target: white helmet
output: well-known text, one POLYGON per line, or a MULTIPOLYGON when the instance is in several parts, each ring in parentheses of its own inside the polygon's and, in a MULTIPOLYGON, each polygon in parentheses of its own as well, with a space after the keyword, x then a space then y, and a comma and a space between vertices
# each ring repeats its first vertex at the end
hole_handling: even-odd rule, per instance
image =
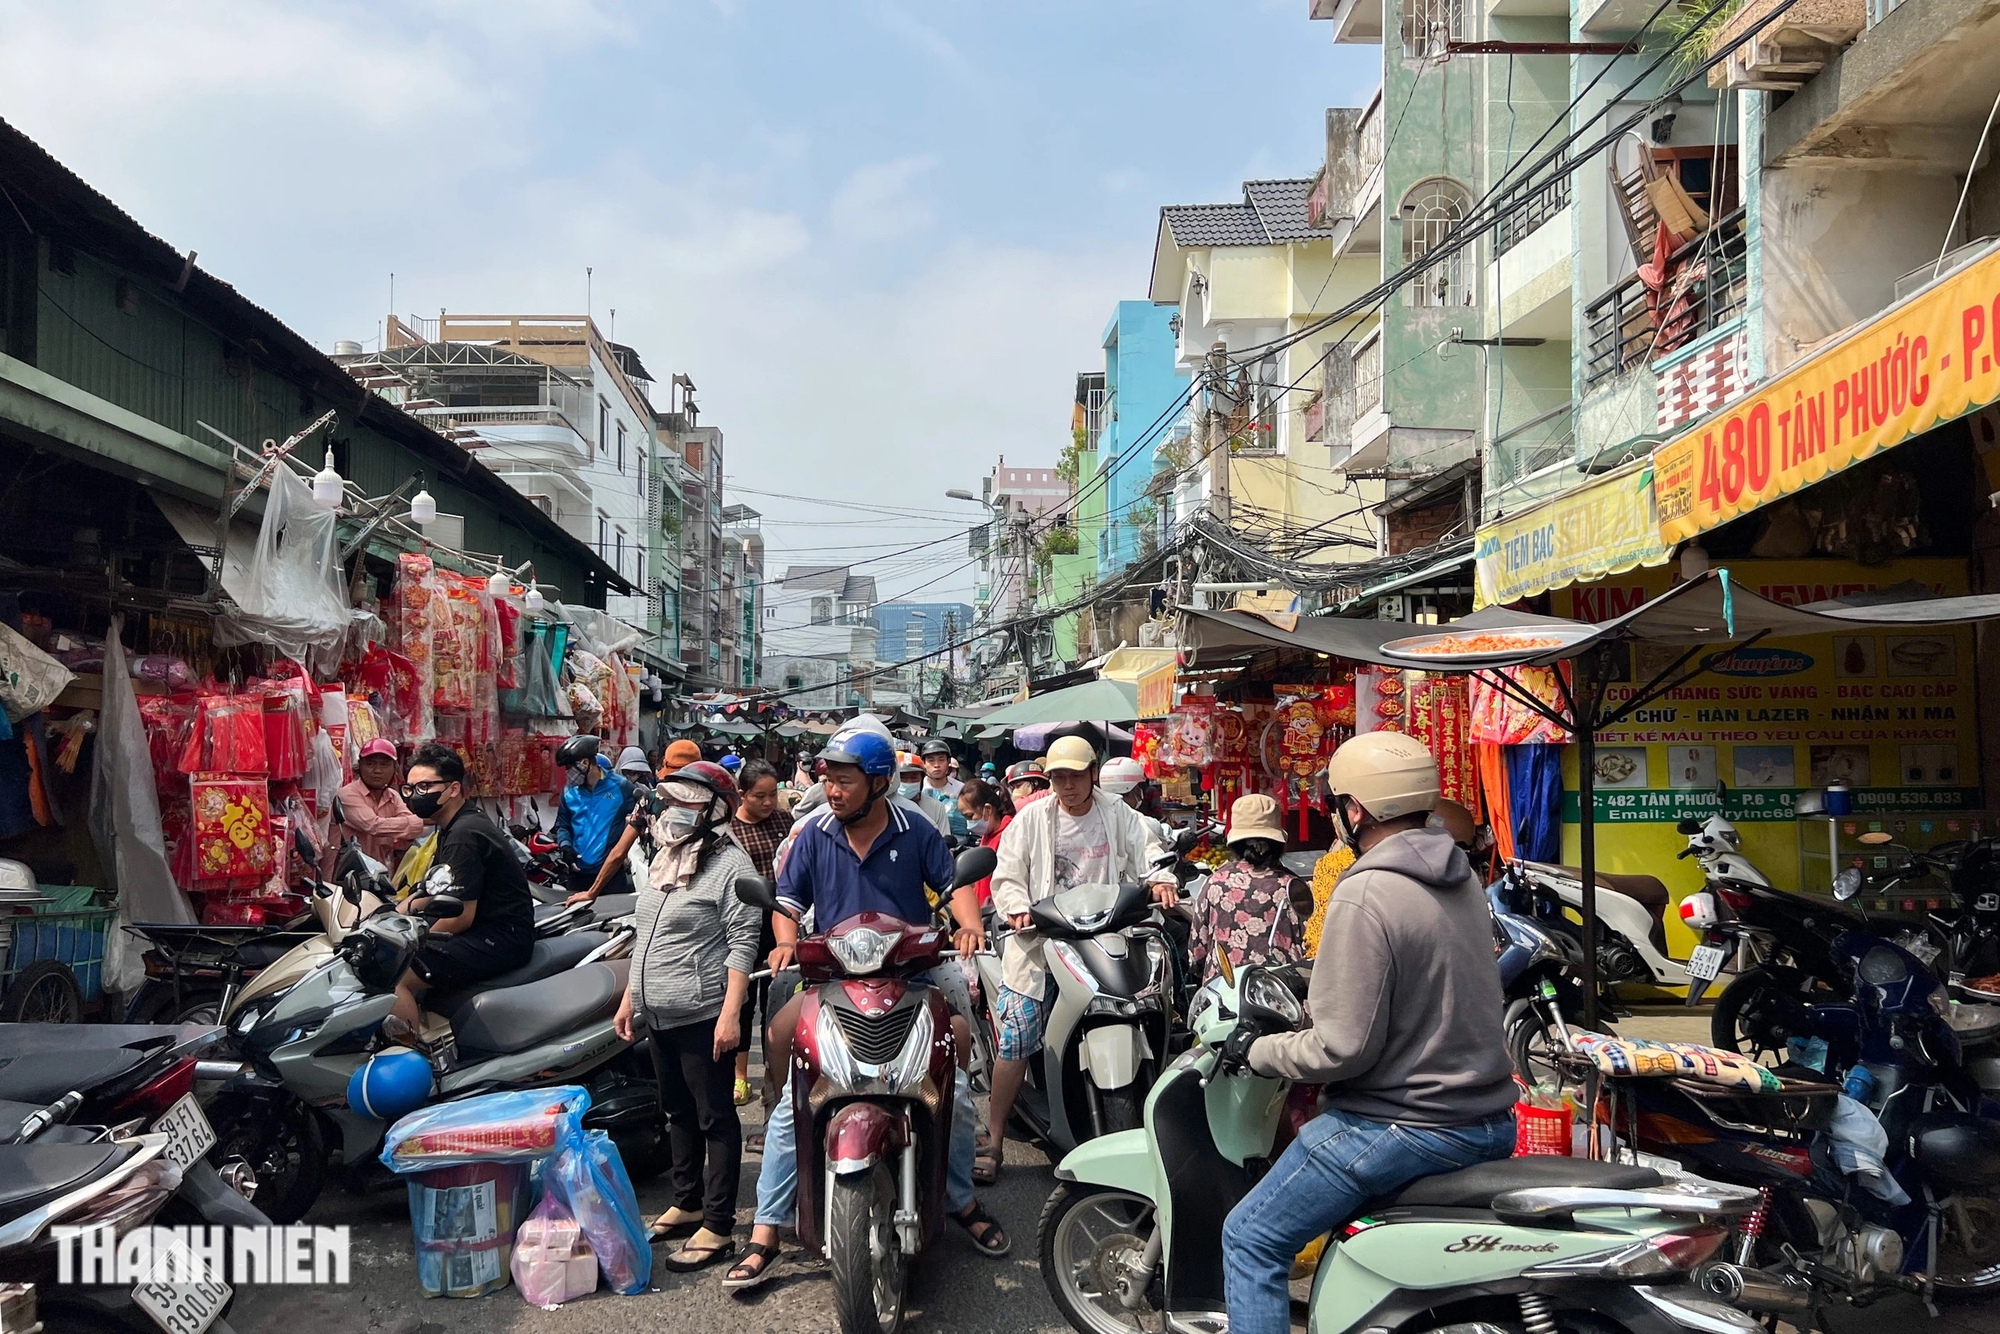
POLYGON ((1425 745, 1404 733, 1387 731, 1362 733, 1339 747, 1327 766, 1326 776, 1330 794, 1354 798, 1374 820, 1385 821, 1436 808, 1441 795, 1437 762, 1425 745))
POLYGON ((1099 786, 1112 795, 1122 796, 1146 781, 1143 767, 1139 761, 1130 757, 1115 757, 1103 763, 1099 775, 1099 786))

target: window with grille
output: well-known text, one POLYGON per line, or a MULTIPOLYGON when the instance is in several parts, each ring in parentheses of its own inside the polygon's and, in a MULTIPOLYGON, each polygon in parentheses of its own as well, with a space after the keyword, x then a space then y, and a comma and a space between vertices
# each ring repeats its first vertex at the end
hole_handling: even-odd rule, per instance
POLYGON ((626 459, 627 428, 622 421, 616 424, 615 434, 616 438, 616 465, 621 474, 625 471, 626 459))
POLYGON ((615 530, 614 539, 614 554, 612 562, 613 567, 621 577, 625 574, 624 558, 625 554, 625 533, 621 527, 615 530))
POLYGON ((1446 56, 1449 41, 1465 29, 1464 0, 1404 0, 1402 32, 1405 59, 1415 60, 1441 59, 1446 56))
POLYGON ((597 526, 596 549, 599 560, 605 559, 608 551, 609 535, 609 524, 608 517, 600 510, 597 515, 597 526))
MULTIPOLYGON (((1405 198, 1401 211, 1403 235, 1402 251, 1405 266, 1413 264, 1447 241, 1462 221, 1470 205, 1469 193, 1455 181, 1439 178, 1420 183, 1405 198)), ((1473 305, 1475 297, 1472 263, 1475 251, 1468 245, 1445 257, 1413 279, 1407 288, 1410 304, 1422 307, 1456 307, 1473 305)))
POLYGON ((598 408, 597 451, 601 456, 609 451, 609 427, 610 417, 608 403, 600 397, 598 408))

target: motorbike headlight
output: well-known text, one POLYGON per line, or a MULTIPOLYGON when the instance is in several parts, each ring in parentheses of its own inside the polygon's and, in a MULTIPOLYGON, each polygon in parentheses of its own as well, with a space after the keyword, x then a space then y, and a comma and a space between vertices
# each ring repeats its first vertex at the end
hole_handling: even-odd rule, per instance
POLYGON ((1081 955, 1071 943, 1066 941, 1053 941, 1048 943, 1047 948, 1087 991, 1095 996, 1101 989, 1094 975, 1081 955))
POLYGON ((1291 990, 1264 968, 1248 970, 1243 980, 1242 999, 1245 1006, 1254 1006, 1273 1014, 1295 1029, 1304 1019, 1303 1009, 1291 990))
POLYGON ((1863 980, 1874 986, 1885 987, 1901 982, 1909 975, 1902 953, 1893 948, 1879 945, 1865 952, 1859 963, 1858 970, 1863 980))
POLYGON ((1220 1004, 1219 987, 1220 979, 1218 978, 1203 986, 1198 990, 1189 1008, 1186 1022, 1190 1032, 1198 1033, 1205 1019, 1209 1018, 1220 1004))
POLYGON ((898 936, 863 927, 858 927, 827 938, 827 945, 847 972, 854 975, 872 974, 880 969, 899 940, 898 936))
POLYGON ((246 1035, 257 1026, 264 1016, 272 1007, 274 1000, 259 1000, 243 1007, 231 1023, 231 1031, 238 1036, 246 1035))

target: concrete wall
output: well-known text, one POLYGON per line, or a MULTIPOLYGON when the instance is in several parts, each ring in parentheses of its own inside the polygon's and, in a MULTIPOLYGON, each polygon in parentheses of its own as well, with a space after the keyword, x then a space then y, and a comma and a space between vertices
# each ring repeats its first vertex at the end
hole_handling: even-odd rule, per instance
POLYGON ((1141 499, 1152 474, 1152 459, 1156 446, 1167 437, 1172 412, 1191 378, 1176 367, 1175 337, 1171 323, 1179 307, 1144 301, 1120 301, 1104 333, 1106 387, 1112 418, 1101 431, 1097 449, 1107 470, 1103 540, 1091 553, 1098 558, 1099 577, 1106 577, 1134 562, 1139 554, 1139 521, 1146 517, 1141 499))

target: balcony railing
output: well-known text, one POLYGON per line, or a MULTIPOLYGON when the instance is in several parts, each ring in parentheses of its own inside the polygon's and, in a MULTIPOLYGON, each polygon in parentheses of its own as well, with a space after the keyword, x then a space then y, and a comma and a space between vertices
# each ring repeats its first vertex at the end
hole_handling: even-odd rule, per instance
POLYGON ((1496 230, 1495 256, 1504 255, 1569 205, 1571 195, 1569 174, 1565 174, 1536 190, 1525 203, 1504 217, 1496 230))
POLYGON ((1587 334, 1585 380, 1587 385, 1659 359, 1739 317, 1742 311, 1747 287, 1746 232, 1741 208, 1678 249, 1666 262, 1663 279, 1656 287, 1646 283, 1642 269, 1585 307, 1587 334))
POLYGON ((1384 134, 1381 91, 1379 87, 1363 112, 1357 133, 1361 170, 1359 174, 1364 177, 1382 162, 1384 154, 1384 134))
POLYGON ((1381 340, 1378 334, 1363 343, 1354 356, 1354 380, 1355 414, 1357 419, 1379 408, 1383 401, 1383 357, 1381 340))

